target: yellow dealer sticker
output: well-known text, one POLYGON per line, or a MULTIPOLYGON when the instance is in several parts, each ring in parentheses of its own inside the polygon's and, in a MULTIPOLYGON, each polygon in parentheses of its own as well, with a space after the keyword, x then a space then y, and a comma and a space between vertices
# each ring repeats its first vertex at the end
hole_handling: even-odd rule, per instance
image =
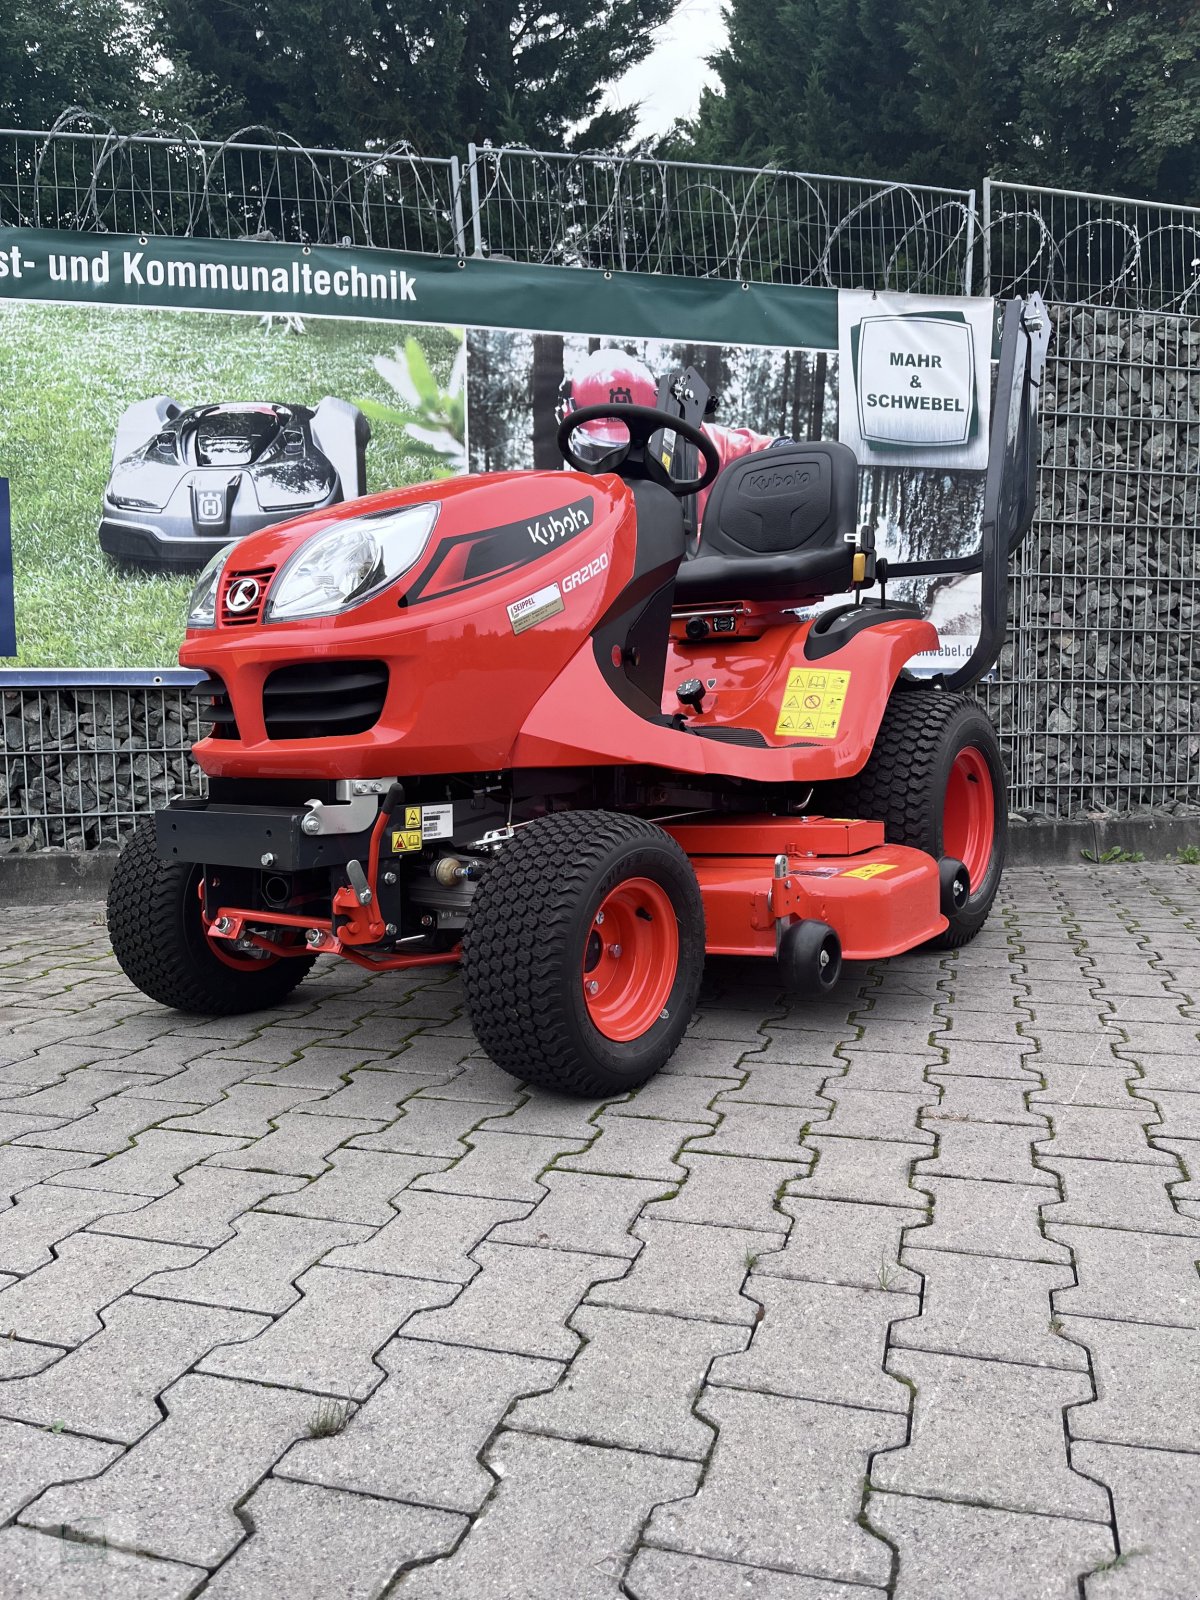
POLYGON ((864 865, 844 872, 841 876, 868 880, 880 875, 888 873, 895 870, 895 863, 881 863, 877 862, 864 865))
POLYGON ((851 674, 847 671, 826 671, 807 668, 793 668, 789 671, 787 684, 776 727, 776 736, 790 735, 800 738, 833 738, 837 735, 851 674))

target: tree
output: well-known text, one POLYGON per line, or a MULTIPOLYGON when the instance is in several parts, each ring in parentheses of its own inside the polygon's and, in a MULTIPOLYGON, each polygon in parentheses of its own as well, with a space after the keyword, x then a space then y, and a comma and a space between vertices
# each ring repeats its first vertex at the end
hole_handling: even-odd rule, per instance
POLYGON ((999 0, 729 0, 729 43, 712 60, 721 88, 702 97, 699 115, 670 142, 670 151, 732 164, 770 162, 795 169, 886 177, 957 187, 976 187, 985 175, 1196 203, 1200 200, 1200 9, 1193 0, 999 0))
POLYGON ((210 132, 250 124, 282 129, 305 143, 384 146, 405 138, 426 154, 459 152, 467 141, 595 148, 620 146, 631 135, 637 109, 601 110, 605 89, 651 50, 651 30, 669 18, 679 0, 564 0, 550 8, 518 0, 291 0, 287 7, 268 0, 162 0, 165 54, 182 64, 199 86, 191 113, 210 132))
POLYGON ((119 0, 6 0, 0 36, 0 120, 5 126, 47 128, 73 103, 100 111, 127 126, 141 121, 156 90, 151 55, 141 14, 119 0))

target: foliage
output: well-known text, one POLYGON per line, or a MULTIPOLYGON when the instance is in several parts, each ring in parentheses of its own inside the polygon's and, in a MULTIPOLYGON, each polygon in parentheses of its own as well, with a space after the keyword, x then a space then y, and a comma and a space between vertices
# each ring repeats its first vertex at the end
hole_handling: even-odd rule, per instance
POLYGON ((1139 863, 1145 860, 1144 852, 1130 851, 1118 845, 1114 845, 1103 851, 1080 850, 1083 860, 1096 864, 1128 864, 1139 863))
POLYGON ((704 94, 696 122, 679 130, 672 149, 706 159, 751 164, 767 161, 802 170, 859 174, 975 188, 984 174, 1195 203, 1200 196, 1200 11, 1192 0, 1043 0, 1035 8, 1016 0, 729 0, 729 44, 713 58, 721 90, 704 94))
POLYGON ((1189 865, 1200 865, 1200 845, 1185 845, 1178 848, 1177 857, 1180 864, 1189 865))
POLYGON ((466 350, 464 337, 454 362, 447 389, 443 390, 434 377, 418 339, 409 336, 393 357, 375 356, 374 368, 402 401, 403 410, 361 398, 357 403, 372 422, 392 423, 403 429, 413 452, 427 461, 430 478, 448 477, 466 471, 465 420, 466 398, 466 350))
POLYGON ((605 89, 652 48, 651 31, 669 17, 679 0, 563 0, 551 9, 512 0, 291 0, 285 7, 268 0, 161 0, 164 54, 184 67, 195 88, 185 109, 204 130, 215 132, 246 124, 282 128, 303 143, 383 147, 405 138, 424 154, 442 155, 461 150, 468 141, 563 146, 574 127, 583 148, 612 148, 629 139, 637 110, 601 111, 605 89))
POLYGON ((144 13, 120 0, 6 0, 0 32, 0 125, 47 129, 67 107, 80 101, 127 124, 138 123, 153 92, 154 54, 147 38, 144 13))

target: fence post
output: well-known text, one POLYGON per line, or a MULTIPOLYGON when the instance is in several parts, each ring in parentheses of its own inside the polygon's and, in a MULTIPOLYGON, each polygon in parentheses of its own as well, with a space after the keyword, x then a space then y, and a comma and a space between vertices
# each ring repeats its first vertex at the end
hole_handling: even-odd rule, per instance
POLYGON ((967 245, 964 257, 962 293, 969 296, 972 291, 975 246, 977 227, 977 214, 976 189, 970 189, 967 203, 968 217, 968 232, 967 245))
POLYGON ((991 254, 991 214, 992 180, 985 176, 982 186, 983 198, 983 231, 982 246, 983 268, 983 291, 986 296, 992 294, 991 254))
POLYGON ((473 245, 473 255, 481 258, 484 254, 478 175, 478 155, 476 146, 473 142, 468 144, 468 164, 473 245))
POLYGON ((452 155, 449 160, 452 194, 452 211, 456 254, 460 259, 466 256, 466 244, 462 203, 461 180, 461 167, 457 155, 452 155))

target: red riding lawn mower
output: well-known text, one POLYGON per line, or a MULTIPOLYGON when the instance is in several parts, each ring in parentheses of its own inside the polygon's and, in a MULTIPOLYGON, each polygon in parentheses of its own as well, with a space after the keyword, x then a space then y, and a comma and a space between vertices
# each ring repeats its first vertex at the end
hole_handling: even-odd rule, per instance
POLYGON ((341 956, 372 972, 460 961, 473 1031, 494 1062, 526 1081, 580 1095, 610 1095, 639 1085, 669 1060, 693 1017, 706 953, 777 961, 783 988, 820 996, 835 986, 843 963, 964 944, 981 928, 997 892, 1006 846, 1005 779, 995 731, 976 703, 959 692, 994 663, 1004 635, 1008 556, 1033 519, 1037 392, 1050 328, 1037 297, 1004 305, 981 548, 984 635, 973 659, 952 675, 922 681, 905 664, 939 642, 917 607, 864 593, 884 579, 936 567, 883 569, 869 530, 857 535, 857 460, 840 442, 789 444, 740 459, 724 470, 700 424, 707 393, 695 372, 664 378, 654 407, 614 403, 570 412, 558 434, 570 471, 487 474, 369 496, 249 535, 213 559, 194 590, 181 664, 205 672, 196 692, 213 727, 194 752, 209 781, 207 799, 175 801, 130 838, 112 882, 108 924, 119 964, 145 995, 180 1010, 214 1015, 257 1010, 283 1001, 320 955, 341 956), (687 557, 683 499, 715 480, 697 546, 687 557), (800 622, 795 609, 848 590, 856 600, 800 622), (597 461, 580 454, 587 438, 606 443, 597 461))

